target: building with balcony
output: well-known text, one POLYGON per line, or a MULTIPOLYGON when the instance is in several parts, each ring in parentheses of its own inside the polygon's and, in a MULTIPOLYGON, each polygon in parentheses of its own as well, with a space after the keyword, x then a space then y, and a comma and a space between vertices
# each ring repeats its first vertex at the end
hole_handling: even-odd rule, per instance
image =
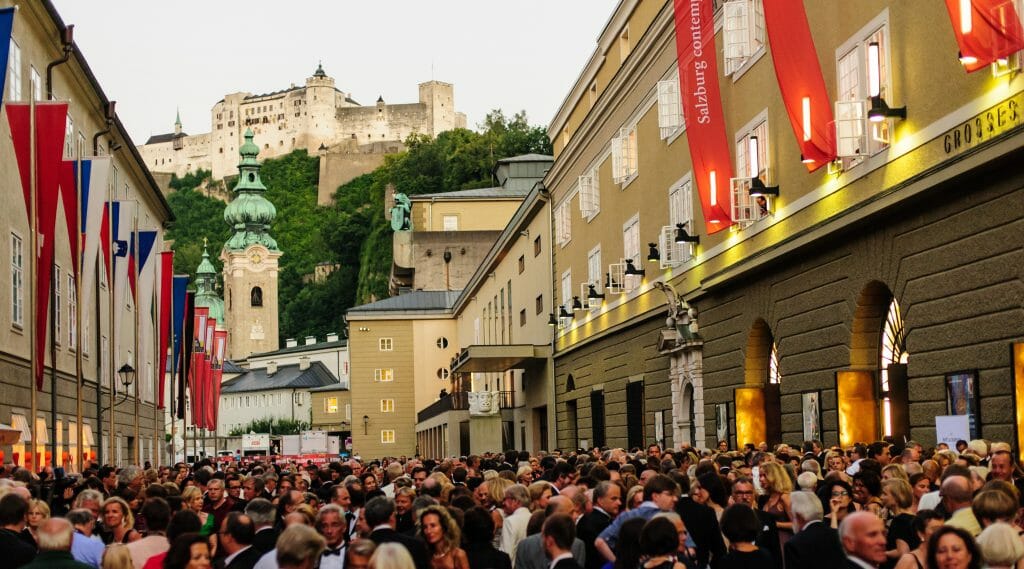
POLYGON ((590 58, 549 127, 556 160, 545 178, 554 218, 553 272, 558 303, 573 317, 560 321, 553 346, 558 446, 640 446, 657 440, 669 446, 823 441, 828 445, 904 437, 932 445, 936 440, 936 416, 971 414, 969 437, 1017 441, 1024 389, 1024 275, 1024 175, 1014 165, 1022 158, 1024 78, 1020 73, 1020 14, 1015 3, 1004 4, 1002 18, 991 19, 894 1, 771 3, 753 0, 675 2, 660 0, 629 0, 618 3, 590 58), (571 311, 590 286, 603 295, 598 303, 571 311), (963 22, 971 23, 978 34, 964 38, 963 22))

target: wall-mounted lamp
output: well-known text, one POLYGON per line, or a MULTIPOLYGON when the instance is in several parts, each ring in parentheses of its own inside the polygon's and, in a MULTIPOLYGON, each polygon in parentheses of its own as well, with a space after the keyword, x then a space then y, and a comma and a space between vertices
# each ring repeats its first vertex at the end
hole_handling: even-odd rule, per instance
POLYGON ((868 111, 868 119, 872 122, 881 122, 889 118, 895 118, 906 119, 907 114, 906 107, 891 108, 881 95, 880 59, 881 55, 879 42, 869 42, 868 47, 868 90, 871 103, 871 107, 868 111))
POLYGON ((572 311, 579 311, 584 309, 582 302, 579 296, 573 296, 572 307, 572 311))
POLYGON ((637 268, 633 263, 633 259, 626 259, 625 262, 626 266, 624 271, 624 275, 629 276, 645 276, 645 270, 637 268))
POLYGON ((676 226, 674 242, 678 244, 686 243, 699 244, 700 240, 699 236, 695 235, 691 235, 686 231, 685 224, 679 222, 676 226))
POLYGON ((759 155, 759 140, 757 136, 750 136, 748 139, 748 173, 751 180, 751 185, 748 191, 749 195, 755 197, 760 196, 771 195, 775 196, 779 195, 779 190, 778 186, 768 187, 759 176, 760 172, 759 155))
POLYGON ((553 327, 557 326, 558 322, 554 313, 549 313, 549 317, 548 324, 549 326, 553 327))
POLYGON ((656 243, 650 242, 652 243, 648 243, 649 248, 649 252, 647 257, 647 261, 654 263, 660 262, 660 253, 656 243))
POLYGON ((565 305, 561 305, 559 309, 559 319, 565 319, 572 320, 575 316, 566 309, 565 305))
POLYGON ((368 427, 369 419, 368 415, 364 415, 363 417, 364 435, 368 435, 368 427))
MULTIPOLYGON (((588 284, 588 292, 587 297, 588 301, 595 301, 593 300, 601 299, 605 298, 605 295, 596 291, 596 286, 593 284, 588 284)), ((593 304, 592 302, 589 304, 593 304)))
POLYGON ((801 153, 800 158, 802 163, 807 164, 812 164, 816 162, 814 158, 807 157, 801 153))

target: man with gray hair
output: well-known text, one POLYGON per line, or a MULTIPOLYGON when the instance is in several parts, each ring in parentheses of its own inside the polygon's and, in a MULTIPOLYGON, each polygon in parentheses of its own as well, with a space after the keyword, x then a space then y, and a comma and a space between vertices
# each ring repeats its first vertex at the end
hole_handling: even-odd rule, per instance
POLYGON ((71 510, 66 517, 73 526, 75 531, 73 538, 71 552, 74 559, 98 569, 100 569, 105 546, 98 537, 93 537, 97 520, 89 510, 82 508, 71 510))
POLYGON ((621 487, 617 484, 607 481, 601 481, 593 491, 593 507, 591 511, 580 518, 577 527, 577 534, 586 546, 586 569, 599 569, 604 565, 605 561, 596 548, 594 544, 600 534, 618 514, 621 508, 621 487))
POLYGON ((144 475, 143 471, 139 467, 130 465, 123 468, 118 474, 118 480, 117 495, 123 495, 125 489, 130 489, 137 494, 141 491, 144 475))
POLYGON ((276 553, 277 565, 282 569, 313 569, 325 547, 325 540, 314 529, 304 525, 298 524, 290 527, 283 531, 277 544, 276 553))
MULTIPOLYGON (((873 513, 865 511, 859 511, 846 516, 840 524, 839 532, 842 545, 847 557, 845 566, 849 569, 870 569, 879 567, 886 559, 886 541, 885 526, 882 520, 873 513)), ((823 565, 814 565, 818 567, 823 565)))
POLYGON ((270 501, 263 498, 255 498, 248 503, 245 509, 245 513, 252 521, 255 527, 255 534, 252 545, 256 549, 265 553, 273 550, 280 533, 274 528, 276 509, 270 501))
POLYGON ((805 491, 791 492, 791 511, 793 527, 797 533, 784 544, 784 559, 786 569, 810 569, 820 567, 841 567, 845 562, 845 557, 836 532, 822 523, 823 509, 821 502, 815 494, 805 491))
POLYGON ((528 508, 530 501, 528 490, 523 485, 515 484, 505 489, 503 501, 501 506, 506 516, 502 526, 499 549, 509 555, 513 565, 515 565, 516 551, 519 544, 526 536, 526 530, 531 514, 528 508))
POLYGON ((74 529, 70 521, 63 518, 49 518, 41 523, 38 528, 37 533, 39 552, 34 561, 24 566, 24 569, 92 569, 92 566, 76 561, 71 553, 74 529))

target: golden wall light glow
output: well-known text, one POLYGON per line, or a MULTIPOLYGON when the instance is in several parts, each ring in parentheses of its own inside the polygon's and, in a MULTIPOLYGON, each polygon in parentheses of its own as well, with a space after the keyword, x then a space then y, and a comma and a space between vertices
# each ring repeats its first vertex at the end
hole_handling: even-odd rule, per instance
POLYGON ((765 418, 765 396, 763 387, 741 387, 734 390, 737 447, 742 448, 746 443, 757 444, 767 441, 767 426, 765 418))
POLYGON ((878 437, 878 422, 875 392, 875 381, 873 372, 861 370, 845 370, 836 372, 839 439, 841 446, 848 446, 858 442, 872 442, 878 437))
POLYGON ((802 98, 802 113, 803 141, 810 141, 812 137, 811 126, 811 98, 806 96, 802 98))
MULTIPOLYGON (((710 196, 710 202, 711 206, 717 206, 717 188, 716 171, 712 170, 709 174, 710 196)), ((712 220, 713 223, 718 223, 717 217, 715 220, 712 220)))
POLYGON ((1019 459, 1024 457, 1024 453, 1021 449, 1024 438, 1024 343, 1014 343, 1012 347, 1014 388, 1016 422, 1017 428, 1017 443, 1019 459))
POLYGON ((872 42, 868 44, 867 54, 868 58, 868 83, 869 97, 878 97, 880 94, 880 50, 878 42, 872 42))

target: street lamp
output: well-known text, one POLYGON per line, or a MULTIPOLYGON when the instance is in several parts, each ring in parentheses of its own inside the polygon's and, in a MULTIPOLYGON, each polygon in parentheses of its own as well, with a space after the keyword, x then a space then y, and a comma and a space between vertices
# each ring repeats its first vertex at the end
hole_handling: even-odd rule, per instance
POLYGON ((368 427, 369 419, 368 415, 364 415, 363 418, 364 431, 364 435, 368 435, 368 427))
POLYGON ((126 394, 129 387, 133 384, 135 377, 135 370, 129 363, 125 363, 117 372, 126 394))

